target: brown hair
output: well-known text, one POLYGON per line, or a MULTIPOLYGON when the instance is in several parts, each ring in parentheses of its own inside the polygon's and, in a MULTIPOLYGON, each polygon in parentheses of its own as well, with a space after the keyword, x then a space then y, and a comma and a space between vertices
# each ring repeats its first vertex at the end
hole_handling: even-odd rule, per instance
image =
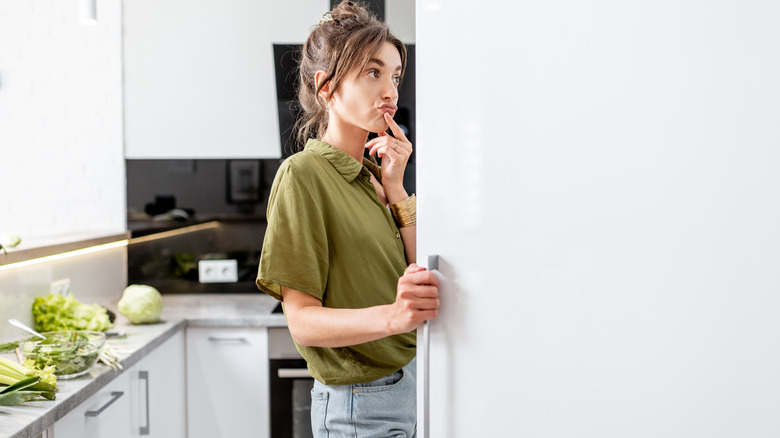
POLYGON ((399 51, 402 67, 401 78, 405 70, 407 53, 404 44, 392 34, 386 24, 380 21, 359 2, 342 1, 338 6, 324 15, 319 25, 314 27, 302 48, 299 65, 298 98, 301 105, 301 113, 296 124, 298 144, 301 148, 310 137, 321 138, 324 134, 328 124, 327 101, 322 99, 319 94, 322 87, 329 82, 331 86, 328 98, 337 90, 347 74, 357 68, 361 70, 366 66, 373 55, 387 42, 393 44, 399 51), (315 73, 321 70, 326 73, 318 87, 315 83, 315 73))

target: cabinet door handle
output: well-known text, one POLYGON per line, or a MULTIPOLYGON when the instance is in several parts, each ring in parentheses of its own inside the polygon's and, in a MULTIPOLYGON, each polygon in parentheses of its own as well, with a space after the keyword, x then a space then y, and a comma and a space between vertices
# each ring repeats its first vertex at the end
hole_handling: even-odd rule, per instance
POLYGON ((139 380, 144 380, 145 384, 145 411, 146 425, 139 428, 140 435, 150 435, 150 419, 149 396, 149 375, 148 371, 139 371, 139 380))
POLYGON ((219 343, 248 343, 247 339, 244 337, 219 337, 209 336, 208 339, 210 342, 219 343))
POLYGON ((91 417, 97 417, 101 413, 125 393, 119 391, 115 391, 111 393, 111 399, 99 409, 94 411, 86 411, 84 416, 91 417))

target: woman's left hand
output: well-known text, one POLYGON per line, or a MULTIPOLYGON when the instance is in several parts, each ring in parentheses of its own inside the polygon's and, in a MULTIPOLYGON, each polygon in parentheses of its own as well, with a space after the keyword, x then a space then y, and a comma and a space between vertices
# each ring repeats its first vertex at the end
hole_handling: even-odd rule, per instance
POLYGON ((405 168, 412 151, 412 145, 396 122, 392 118, 389 113, 385 113, 384 117, 393 135, 392 137, 385 132, 379 133, 377 137, 366 143, 365 147, 370 148, 369 155, 375 154, 381 158, 382 184, 386 189, 390 186, 395 185, 402 186, 405 168))

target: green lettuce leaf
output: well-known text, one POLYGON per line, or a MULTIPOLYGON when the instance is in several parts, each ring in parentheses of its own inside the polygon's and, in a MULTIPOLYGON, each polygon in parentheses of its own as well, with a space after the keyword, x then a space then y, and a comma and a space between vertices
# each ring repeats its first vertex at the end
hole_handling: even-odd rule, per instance
POLYGON ((97 304, 80 304, 73 295, 64 296, 50 293, 47 297, 36 297, 32 306, 32 310, 36 331, 43 332, 65 330, 84 330, 105 331, 113 327, 107 309, 97 304))

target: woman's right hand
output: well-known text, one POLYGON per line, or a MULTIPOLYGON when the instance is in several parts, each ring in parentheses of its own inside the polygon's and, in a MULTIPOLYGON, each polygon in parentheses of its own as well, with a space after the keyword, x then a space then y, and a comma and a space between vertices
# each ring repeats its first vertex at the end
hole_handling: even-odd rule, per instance
POLYGON ((439 278, 434 274, 415 264, 411 264, 407 268, 403 276, 399 278, 395 303, 356 309, 332 308, 324 307, 319 299, 309 294, 282 286, 281 290, 288 327, 292 336, 301 346, 334 348, 355 345, 414 330, 424 321, 437 317, 439 304, 438 293, 439 278))
POLYGON ((439 279, 435 274, 414 263, 407 267, 403 275, 398 280, 396 301, 391 306, 390 324, 394 333, 405 333, 415 329, 424 321, 432 319, 437 316, 440 303, 438 292, 439 279))

